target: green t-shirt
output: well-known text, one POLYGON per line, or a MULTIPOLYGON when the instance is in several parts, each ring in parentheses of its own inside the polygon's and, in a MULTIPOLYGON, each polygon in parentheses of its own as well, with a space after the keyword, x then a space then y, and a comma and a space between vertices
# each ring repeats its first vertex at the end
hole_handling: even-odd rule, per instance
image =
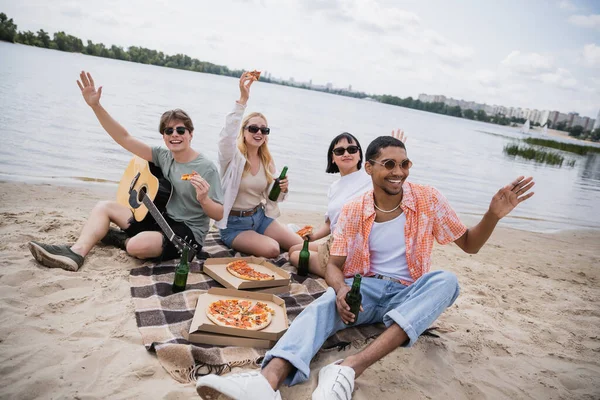
POLYGON ((164 176, 172 185, 172 195, 166 207, 167 215, 175 221, 184 222, 192 231, 197 242, 202 245, 209 228, 210 219, 205 213, 196 197, 196 191, 193 185, 188 181, 181 180, 181 176, 196 171, 209 183, 210 187, 208 197, 219 204, 223 204, 223 197, 219 173, 214 163, 201 154, 195 159, 187 163, 179 163, 175 161, 170 150, 163 147, 152 147, 152 153, 153 163, 160 167, 164 176))

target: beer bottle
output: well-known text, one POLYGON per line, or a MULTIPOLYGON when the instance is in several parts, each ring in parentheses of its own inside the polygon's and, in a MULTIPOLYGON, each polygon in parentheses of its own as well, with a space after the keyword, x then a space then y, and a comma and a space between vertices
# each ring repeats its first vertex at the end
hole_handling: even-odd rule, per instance
POLYGON ((303 247, 299 254, 298 269, 298 275, 303 276, 307 276, 309 271, 309 262, 310 258, 309 243, 308 239, 305 239, 303 247))
POLYGON ((174 294, 185 290, 189 271, 189 266, 188 257, 189 247, 185 246, 182 253, 180 261, 175 272, 175 276, 172 288, 174 294))
POLYGON ((359 273, 354 276, 354 280, 351 289, 347 294, 345 299, 350 308, 350 311, 355 315, 354 322, 348 323, 348 325, 354 324, 358 320, 358 316, 362 300, 362 296, 360 292, 360 286, 362 277, 359 273))
POLYGON ((281 190, 279 183, 279 181, 285 178, 288 168, 287 166, 284 166, 279 177, 276 179, 274 184, 268 196, 269 200, 273 201, 277 201, 278 197, 279 197, 281 190))

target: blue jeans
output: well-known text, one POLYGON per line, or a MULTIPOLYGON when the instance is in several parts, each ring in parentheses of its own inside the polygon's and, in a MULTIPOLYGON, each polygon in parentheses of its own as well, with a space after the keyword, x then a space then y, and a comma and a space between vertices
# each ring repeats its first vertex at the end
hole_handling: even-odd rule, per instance
POLYGON ((231 249, 233 240, 241 233, 244 231, 251 230, 263 235, 267 228, 275 220, 266 216, 264 211, 264 207, 261 207, 257 212, 250 216, 245 217, 235 216, 229 216, 227 222, 227 227, 220 230, 221 240, 231 249))
MULTIPOLYGON (((459 293, 458 279, 453 273, 444 271, 435 271, 425 274, 410 286, 405 286, 398 282, 366 277, 362 279, 361 288, 363 311, 359 313, 356 325, 382 323, 387 327, 395 323, 403 329, 409 338, 405 346, 412 346, 423 331, 427 329, 447 307, 453 304, 459 293)), ((265 356, 262 366, 263 368, 275 357, 285 359, 296 368, 284 382, 289 386, 306 381, 309 377, 311 361, 328 337, 341 330, 347 328, 336 311, 336 293, 329 287, 323 295, 312 303, 296 317, 285 334, 265 356)), ((345 279, 346 283, 351 287, 352 279, 345 279)))

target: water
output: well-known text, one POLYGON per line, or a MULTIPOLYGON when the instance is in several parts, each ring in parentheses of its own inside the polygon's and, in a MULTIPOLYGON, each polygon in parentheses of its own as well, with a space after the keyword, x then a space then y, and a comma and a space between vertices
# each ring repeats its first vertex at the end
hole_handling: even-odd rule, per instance
MULTIPOLYGON (((457 212, 471 223, 485 212, 494 193, 520 175, 536 177, 535 196, 515 209, 501 224, 529 231, 550 231, 581 228, 600 228, 600 156, 579 156, 563 152, 567 159, 576 159, 576 166, 559 168, 511 158, 503 153, 504 145, 523 136, 515 129, 428 113, 362 100, 262 83, 253 85, 248 111, 262 111, 267 117, 272 130, 269 145, 279 167, 288 164, 291 195, 282 208, 325 211, 327 187, 338 176, 325 173, 327 149, 331 138, 345 130, 356 135, 365 149, 372 139, 401 126, 408 134, 408 155, 414 162, 409 180, 432 185, 445 194, 457 212)), ((162 139, 157 130, 160 115, 166 110, 179 107, 191 114, 195 127, 193 146, 216 161, 218 136, 226 115, 239 95, 237 79, 125 62, 0 42, 0 135, 3 144, 0 149, 0 180, 65 184, 116 185, 131 155, 111 140, 83 100, 76 82, 80 69, 91 71, 97 84, 104 86, 102 104, 133 135, 152 145, 162 145, 162 139)))

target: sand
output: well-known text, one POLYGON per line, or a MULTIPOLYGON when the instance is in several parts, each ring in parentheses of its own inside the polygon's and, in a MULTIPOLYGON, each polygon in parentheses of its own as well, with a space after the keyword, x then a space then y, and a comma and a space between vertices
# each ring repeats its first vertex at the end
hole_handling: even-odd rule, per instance
MULTIPOLYGON (((447 269, 459 275, 461 293, 455 305, 445 312, 436 323, 443 333, 441 338, 422 338, 411 349, 398 349, 368 369, 357 381, 353 399, 600 399, 600 231, 570 231, 553 234, 542 234, 499 228, 478 255, 466 255, 455 245, 434 248, 434 269, 447 269)), ((28 399, 41 398, 182 399, 196 397, 194 386, 181 384, 172 379, 160 365, 155 355, 146 351, 136 326, 128 280, 129 270, 143 264, 118 249, 98 246, 91 252, 82 268, 76 273, 42 267, 35 263, 26 246, 31 239, 54 243, 73 242, 96 201, 115 198, 116 186, 67 187, 0 182, 0 398, 28 399)), ((283 399, 309 399, 321 366, 359 350, 352 348, 343 352, 328 352, 313 363, 311 380, 304 384, 282 389, 283 399)), ((322 217, 316 213, 284 212, 283 222, 318 224, 322 217)))

